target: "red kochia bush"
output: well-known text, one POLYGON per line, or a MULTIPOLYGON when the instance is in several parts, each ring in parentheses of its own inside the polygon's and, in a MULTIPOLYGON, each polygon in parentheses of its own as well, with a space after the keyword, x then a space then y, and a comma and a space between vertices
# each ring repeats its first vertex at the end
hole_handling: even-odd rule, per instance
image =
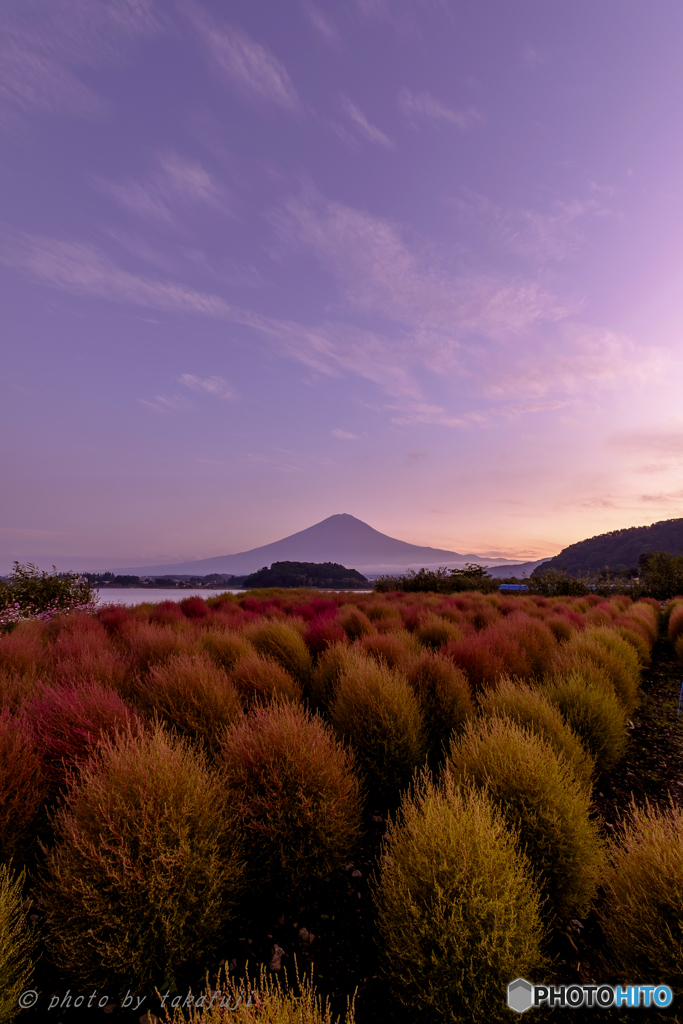
POLYGON ((330 614, 323 614, 314 617, 309 623, 304 634, 304 639, 312 654, 319 655, 334 644, 346 642, 347 638, 346 633, 337 618, 333 618, 330 614))
POLYGON ((245 835, 248 869, 258 888, 283 896, 310 891, 323 884, 345 863, 360 833, 361 795, 352 754, 334 738, 328 726, 299 706, 283 703, 259 708, 224 736, 222 752, 231 802, 241 820, 245 835))
POLYGON ((14 856, 25 852, 34 838, 39 816, 46 797, 46 787, 40 759, 33 736, 25 721, 3 709, 0 713, 0 861, 7 862, 14 856))
POLYGON ((82 765, 94 752, 104 736, 113 736, 121 730, 138 730, 138 716, 113 689, 93 680, 70 686, 45 686, 26 707, 26 718, 42 760, 43 768, 49 787, 54 790, 64 785, 69 770, 82 765))
POLYGON ((97 680, 123 692, 129 689, 131 670, 130 662, 121 651, 116 648, 105 628, 96 618, 83 614, 70 614, 51 621, 48 628, 48 635, 51 640, 49 648, 50 670, 53 680, 61 685, 75 685, 86 679, 97 680))
POLYGON ((154 605, 149 614, 149 621, 156 624, 165 625, 165 624, 172 625, 176 622, 182 621, 185 617, 182 610, 179 606, 179 603, 171 600, 167 600, 154 605))
POLYGON ((183 614, 188 618, 193 619, 198 619, 206 617, 210 612, 206 602, 197 596, 193 596, 182 600, 179 604, 183 614))

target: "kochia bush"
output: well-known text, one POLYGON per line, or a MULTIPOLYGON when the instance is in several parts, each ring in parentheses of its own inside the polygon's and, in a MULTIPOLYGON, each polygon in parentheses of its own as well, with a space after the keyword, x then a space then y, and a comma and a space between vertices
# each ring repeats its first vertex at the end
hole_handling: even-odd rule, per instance
POLYGON ((159 716, 169 725, 212 752, 219 751, 221 735, 243 712, 238 692, 227 674, 205 654, 193 655, 181 654, 160 665, 152 666, 147 676, 140 681, 137 691, 138 700, 149 717, 159 716))
POLYGON ((423 715, 419 702, 405 677, 383 665, 367 662, 344 673, 339 680, 330 710, 330 717, 338 736, 348 741, 354 749, 371 795, 383 804, 392 803, 411 779, 414 769, 422 762, 426 752, 426 734, 423 715))
POLYGON ((542 691, 518 680, 503 678, 496 689, 483 692, 479 697, 480 708, 487 717, 495 716, 509 719, 543 736, 566 761, 590 794, 595 763, 594 759, 580 739, 566 723, 560 710, 549 701, 542 691))
POLYGON ((613 966, 627 978, 655 978, 674 987, 677 995, 683 994, 683 810, 673 805, 664 813, 646 803, 643 808, 632 805, 630 819, 626 822, 621 840, 611 845, 610 867, 605 883, 605 900, 601 914, 601 923, 607 938, 613 966))
POLYGON ((317 889, 339 870, 353 849, 360 832, 361 793, 352 754, 336 741, 329 727, 302 708, 288 703, 277 703, 267 707, 258 707, 223 737, 222 760, 232 803, 238 813, 245 836, 248 870, 256 889, 283 896, 317 889))
POLYGON ((54 818, 56 845, 48 851, 38 900, 46 916, 48 948, 54 961, 79 982, 114 989, 159 985, 184 962, 200 960, 211 951, 219 933, 228 921, 243 871, 238 849, 238 829, 224 785, 210 772, 202 755, 157 726, 151 734, 127 735, 104 741, 96 759, 86 765, 54 818))
POLYGON ((505 821, 511 827, 520 829, 520 841, 532 864, 539 884, 558 917, 581 916, 589 909, 596 892, 604 859, 599 829, 590 815, 590 797, 569 766, 546 739, 508 720, 493 718, 487 721, 468 724, 462 736, 451 741, 450 765, 457 779, 485 790, 499 805, 505 821))
POLYGON ((18 1015, 18 998, 30 983, 34 967, 33 957, 36 949, 36 938, 28 921, 28 910, 30 905, 25 902, 23 892, 25 877, 24 872, 14 876, 8 865, 0 863, 0 1024, 9 1024, 18 1015))
POLYGON ((25 711, 26 719, 32 731, 36 748, 40 753, 44 774, 52 794, 65 785, 69 772, 79 767, 91 756, 105 736, 114 736, 121 731, 137 731, 139 727, 137 715, 114 690, 96 681, 84 681, 72 686, 45 686, 38 691, 34 699, 27 704, 25 711))
POLYGON ((504 996, 507 983, 517 976, 534 976, 545 967, 541 898, 526 857, 519 851, 515 830, 506 827, 492 800, 485 793, 459 789, 447 772, 438 787, 425 775, 402 801, 396 820, 389 825, 382 850, 380 874, 375 893, 382 946, 382 966, 392 991, 409 1011, 412 1019, 431 1024, 447 1021, 469 1024, 473 1021, 508 1021, 510 1016, 504 996))
POLYGON ((35 840, 47 794, 47 787, 38 750, 33 736, 26 720, 13 715, 5 708, 0 713, 0 861, 8 862, 17 855, 26 856, 35 840))
POLYGON ((627 744, 626 712, 616 696, 606 688, 593 682, 580 671, 573 671, 564 676, 556 676, 544 682, 543 691, 548 700, 559 709, 570 728, 576 733, 595 760, 596 770, 600 773, 610 770, 619 762, 625 752, 627 744))

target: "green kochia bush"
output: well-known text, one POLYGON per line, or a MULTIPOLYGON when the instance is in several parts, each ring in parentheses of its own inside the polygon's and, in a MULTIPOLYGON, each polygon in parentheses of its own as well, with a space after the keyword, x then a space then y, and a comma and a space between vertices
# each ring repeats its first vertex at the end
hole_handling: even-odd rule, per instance
POLYGON ((565 674, 581 667, 584 662, 601 669, 605 674, 627 713, 632 714, 639 702, 640 666, 637 651, 616 630, 608 627, 593 627, 575 635, 559 649, 555 659, 554 668, 557 673, 565 674))
POLYGON ((15 1019, 19 1011, 18 999, 22 991, 28 987, 34 969, 33 956, 36 945, 36 939, 27 920, 27 910, 22 893, 24 882, 23 872, 15 878, 6 864, 0 864, 0 1024, 7 1024, 15 1019))
POLYGON ((578 736, 594 758, 597 772, 601 773, 613 768, 623 756, 627 746, 626 713, 622 705, 615 695, 603 686, 595 684, 585 678, 582 671, 576 670, 567 675, 552 678, 543 684, 543 691, 548 700, 559 709, 568 725, 578 736))
POLYGON ((388 828, 382 851, 381 868, 375 894, 383 953, 383 971, 396 995, 416 1021, 437 1024, 442 1022, 505 1021, 511 1019, 505 998, 507 982, 519 976, 532 977, 544 968, 541 898, 528 861, 518 848, 516 833, 508 827, 486 793, 458 788, 447 772, 437 787, 426 774, 403 800, 396 819, 388 828))
POLYGON ((559 709, 551 704, 543 692, 521 681, 503 678, 496 689, 485 691, 479 695, 480 708, 486 716, 506 717, 544 737, 572 768, 575 774, 590 794, 595 763, 594 759, 565 721, 559 709))
POLYGON ((601 839, 597 825, 590 817, 590 799, 584 784, 580 783, 566 762, 545 738, 508 720, 494 718, 477 724, 469 723, 462 736, 451 743, 450 764, 457 778, 486 790, 500 806, 504 819, 510 827, 519 827, 521 844, 532 864, 543 893, 558 916, 581 916, 589 909, 597 888, 604 859, 601 839))
POLYGON ((451 660, 439 653, 425 652, 407 666, 407 679, 421 705, 425 719, 431 749, 438 756, 444 741, 448 740, 452 732, 462 728, 466 720, 474 715, 475 711, 469 683, 463 671, 453 664, 451 660))
POLYGON ((183 963, 195 961, 209 953, 229 918, 243 871, 238 849, 238 829, 224 785, 211 773, 202 755, 158 726, 148 735, 123 734, 115 740, 105 740, 96 758, 84 767, 54 819, 56 844, 47 854, 39 901, 45 913, 50 954, 67 974, 84 983, 123 989, 159 985, 183 963))
POLYGON ((256 889, 283 896, 310 891, 320 887, 348 858, 359 836, 361 820, 361 792, 351 752, 337 742, 330 728, 317 716, 311 716, 303 707, 284 702, 258 708, 225 735, 222 749, 223 763, 231 802, 239 816, 245 835, 248 870, 256 889))
POLYGON ((391 804, 411 780, 414 769, 422 762, 426 752, 426 733, 423 714, 419 703, 406 678, 382 664, 369 661, 345 672, 339 680, 330 712, 331 721, 339 737, 349 741, 354 750, 371 795, 382 804, 391 804))
POLYGON ((277 698, 298 702, 303 699, 303 686, 276 660, 253 652, 239 660, 230 674, 230 679, 247 705, 256 702, 265 703, 277 698))
POLYGON ((609 870, 605 883, 605 900, 600 920, 608 942, 612 964, 627 980, 643 978, 670 984, 680 998, 683 993, 683 809, 673 806, 665 813, 647 804, 641 808, 633 806, 621 840, 612 844, 609 870))
POLYGON ((273 621, 262 624, 257 624, 247 627, 244 634, 261 655, 274 659, 301 684, 305 686, 309 680, 312 668, 311 656, 300 632, 293 626, 282 622, 273 621))

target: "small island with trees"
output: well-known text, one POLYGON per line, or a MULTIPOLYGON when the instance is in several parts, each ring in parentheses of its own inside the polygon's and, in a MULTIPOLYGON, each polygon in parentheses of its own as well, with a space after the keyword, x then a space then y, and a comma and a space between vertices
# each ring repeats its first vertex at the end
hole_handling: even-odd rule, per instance
POLYGON ((304 587, 346 589, 370 588, 370 581, 358 571, 333 562, 317 563, 289 561, 282 561, 271 564, 270 568, 265 567, 246 577, 240 585, 246 589, 273 587, 293 588, 304 587))

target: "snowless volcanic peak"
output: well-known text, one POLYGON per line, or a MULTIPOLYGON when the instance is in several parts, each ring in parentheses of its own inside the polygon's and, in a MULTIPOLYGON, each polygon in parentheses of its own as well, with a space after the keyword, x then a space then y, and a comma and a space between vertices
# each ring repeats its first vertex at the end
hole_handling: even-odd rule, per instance
POLYGON ((250 573, 276 561, 335 562, 350 568, 369 571, 407 567, 458 563, 480 560, 478 556, 411 544, 385 535, 350 514, 335 514, 308 528, 275 542, 244 552, 177 564, 132 567, 121 571, 158 575, 174 573, 205 575, 213 572, 237 574, 250 573))

